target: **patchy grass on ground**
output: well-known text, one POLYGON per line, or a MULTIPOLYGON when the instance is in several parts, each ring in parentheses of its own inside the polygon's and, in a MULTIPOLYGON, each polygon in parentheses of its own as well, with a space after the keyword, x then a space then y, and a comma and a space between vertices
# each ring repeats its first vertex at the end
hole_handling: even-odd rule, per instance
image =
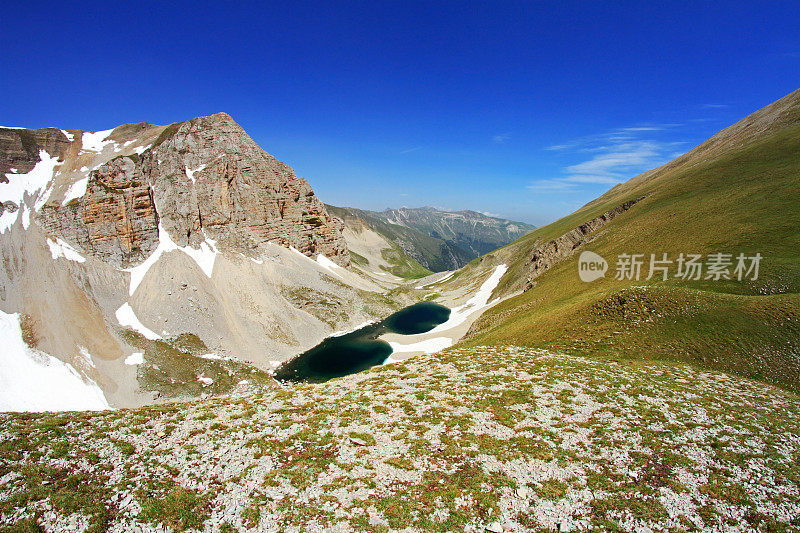
POLYGON ((633 531, 752 530, 800 530, 800 404, 795 394, 757 382, 675 363, 581 358, 516 347, 457 348, 321 384, 269 389, 257 394, 94 414, 0 415, 0 527, 56 530, 87 527, 94 531, 143 529, 206 530, 323 531, 330 526, 339 530, 481 531, 488 526, 506 531, 561 530, 633 531))

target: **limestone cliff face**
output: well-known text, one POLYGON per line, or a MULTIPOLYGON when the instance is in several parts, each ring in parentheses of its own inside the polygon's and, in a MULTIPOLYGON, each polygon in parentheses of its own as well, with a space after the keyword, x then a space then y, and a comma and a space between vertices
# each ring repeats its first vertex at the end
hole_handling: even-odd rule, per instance
POLYGON ((150 150, 143 152, 139 166, 153 188, 153 199, 162 224, 178 245, 197 244, 207 237, 247 249, 268 241, 285 246, 292 246, 308 256, 325 255, 342 266, 349 266, 349 257, 343 237, 341 223, 330 216, 305 179, 296 176, 292 169, 262 150, 229 115, 220 113, 209 117, 201 117, 168 127, 150 150))
MULTIPOLYGON (((292 169, 262 150, 229 115, 221 113, 159 128, 148 124, 120 126, 109 135, 115 146, 110 153, 121 153, 87 173, 86 193, 61 205, 56 194, 41 210, 41 221, 46 231, 78 245, 85 251, 117 267, 126 267, 144 261, 156 248, 159 241, 159 224, 179 246, 196 246, 207 238, 245 253, 269 242, 296 249, 308 256, 325 255, 341 266, 350 266, 349 256, 343 236, 343 222, 330 216, 305 179, 296 176, 292 169), (150 136, 149 143, 134 153, 125 150, 144 131, 150 136)), ((0 130, 28 132, 22 136, 10 134, 0 140, 10 147, 0 166, 18 164, 20 173, 34 166, 40 148, 60 154, 69 152, 83 158, 89 152, 71 144, 61 129, 50 128, 42 130, 0 130)), ((82 165, 73 161, 71 167, 82 165)))
POLYGON ((84 196, 63 206, 45 205, 42 211, 45 227, 51 232, 62 235, 67 241, 79 245, 83 250, 116 267, 126 266, 143 261, 156 249, 159 240, 158 229, 158 219, 152 196, 152 189, 131 158, 121 157, 111 161, 90 174, 84 196))

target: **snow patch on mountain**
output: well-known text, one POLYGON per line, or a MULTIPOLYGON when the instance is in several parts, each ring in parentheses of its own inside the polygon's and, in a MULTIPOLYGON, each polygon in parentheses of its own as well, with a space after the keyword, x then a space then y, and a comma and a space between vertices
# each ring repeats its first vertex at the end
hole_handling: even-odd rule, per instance
POLYGON ((185 167, 185 170, 187 177, 193 182, 191 183, 195 183, 195 179, 194 174, 201 171, 205 169, 206 165, 204 164, 194 169, 190 169, 187 167, 185 167))
POLYGON ((204 273, 210 278, 212 274, 216 256, 220 253, 216 246, 216 241, 207 238, 201 243, 199 249, 190 247, 192 246, 181 247, 174 243, 167 232, 159 222, 159 243, 155 251, 144 261, 139 265, 123 270, 131 274, 129 290, 129 295, 133 295, 148 271, 160 258, 163 253, 169 252, 175 250, 179 250, 183 252, 195 261, 204 273))
POLYGON ((127 357, 124 361, 125 365, 134 366, 139 365, 144 363, 144 354, 141 352, 134 352, 127 357))
POLYGON ((375 320, 369 320, 360 324, 349 329, 345 330, 336 331, 330 334, 329 337, 339 337, 356 331, 360 329, 375 323, 375 320))
POLYGON ((127 302, 118 308, 115 314, 118 321, 122 326, 131 328, 145 337, 150 340, 156 340, 161 339, 161 336, 149 329, 140 322, 134 311, 128 302, 127 302))
MULTIPOLYGON (((5 233, 17 220, 24 210, 22 208, 26 196, 35 196, 51 182, 55 168, 58 164, 58 157, 50 157, 46 150, 41 149, 39 153, 40 161, 28 172, 24 174, 7 173, 8 183, 0 183, 0 203, 11 202, 20 208, 13 212, 5 210, 0 218, 0 233, 5 233)), ((39 195, 34 208, 38 209, 43 205, 53 188, 48 188, 43 197, 39 195)))
POLYGON ((81 377, 74 367, 38 350, 31 349, 23 340, 18 313, 8 314, 0 311, 0 342, 4 346, 0 353, 0 411, 27 412, 101 410, 110 409, 102 390, 92 381, 81 377))
POLYGON ((464 304, 452 309, 449 319, 445 322, 435 327, 431 332, 442 332, 458 326, 467 320, 470 315, 487 307, 491 306, 495 302, 489 302, 492 293, 507 270, 507 265, 502 264, 497 266, 489 277, 483 283, 476 293, 464 304))
POLYGON ((216 257, 220 253, 216 246, 216 241, 207 238, 200 244, 199 248, 194 248, 189 246, 176 248, 182 251, 194 260, 209 279, 212 275, 216 257))
POLYGON ((86 192, 88 184, 88 176, 80 179, 71 185, 65 194, 65 196, 62 202, 62 205, 65 205, 71 201, 80 198, 84 196, 86 192))
POLYGON ((314 264, 339 278, 343 279, 340 273, 335 270, 344 268, 336 264, 326 256, 322 254, 318 254, 316 260, 304 254, 294 247, 289 245, 289 249, 301 257, 306 261, 308 261, 314 264))
POLYGON ((340 278, 342 277, 336 270, 342 268, 327 257, 322 254, 318 254, 316 262, 325 269, 340 278))
POLYGON ((414 288, 418 289, 422 289, 428 286, 445 281, 452 277, 455 273, 455 271, 447 273, 446 274, 438 279, 419 285, 414 288))
POLYGON ((52 240, 48 237, 47 242, 51 255, 54 260, 62 257, 68 260, 80 263, 84 263, 86 259, 76 250, 67 243, 60 239, 52 240))
POLYGON ((81 139, 82 145, 82 149, 86 151, 101 152, 108 145, 115 142, 112 140, 107 140, 107 137, 112 133, 113 129, 94 132, 84 132, 81 139))
POLYGON ((84 359, 87 363, 87 364, 93 368, 96 368, 91 355, 87 348, 83 346, 78 346, 80 355, 84 358, 84 359))
POLYGON ((436 337, 413 343, 405 344, 390 341, 389 344, 392 349, 392 354, 422 352, 428 354, 436 353, 453 345, 453 339, 446 337, 436 337))

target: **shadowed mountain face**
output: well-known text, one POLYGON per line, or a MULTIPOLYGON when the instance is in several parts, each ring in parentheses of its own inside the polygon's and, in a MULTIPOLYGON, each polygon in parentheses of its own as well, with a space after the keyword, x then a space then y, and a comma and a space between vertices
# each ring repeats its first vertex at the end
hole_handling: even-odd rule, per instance
POLYGON ((454 270, 464 266, 471 260, 504 246, 535 228, 531 225, 488 216, 474 211, 447 212, 431 207, 390 209, 380 212, 347 208, 334 208, 334 214, 344 220, 367 225, 396 244, 407 254, 424 267, 432 271, 454 270))

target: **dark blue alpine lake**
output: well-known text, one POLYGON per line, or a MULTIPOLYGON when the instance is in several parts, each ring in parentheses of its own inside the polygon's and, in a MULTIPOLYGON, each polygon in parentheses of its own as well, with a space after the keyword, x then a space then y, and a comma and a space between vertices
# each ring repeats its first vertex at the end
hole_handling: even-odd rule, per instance
POLYGON ((318 345, 279 366, 275 373, 276 379, 284 381, 324 382, 330 379, 356 373, 384 362, 392 352, 390 344, 377 338, 386 333, 409 335, 428 332, 438 325, 447 321, 450 315, 450 308, 431 302, 421 302, 400 310, 381 321, 340 336, 326 338, 318 345))

